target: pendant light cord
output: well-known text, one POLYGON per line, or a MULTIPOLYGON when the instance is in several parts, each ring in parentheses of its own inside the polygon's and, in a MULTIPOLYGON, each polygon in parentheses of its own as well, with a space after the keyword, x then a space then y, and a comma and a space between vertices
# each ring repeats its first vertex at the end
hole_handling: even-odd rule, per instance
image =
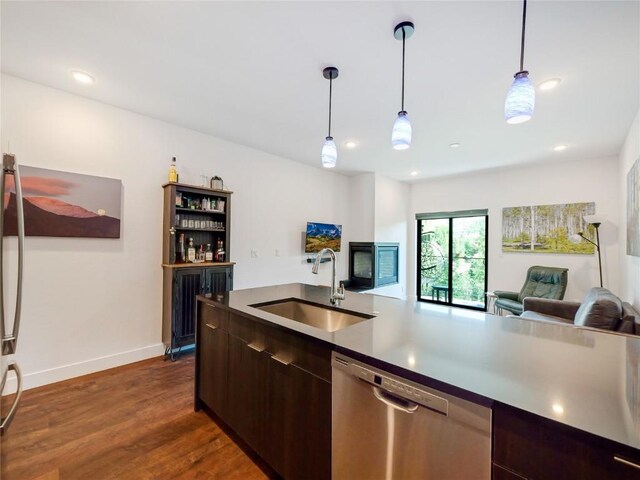
POLYGON ((330 76, 330 81, 329 110, 328 132, 328 137, 331 137, 331 126, 332 106, 332 85, 333 75, 330 76))
POLYGON ((404 111, 404 107, 405 85, 405 29, 403 26, 402 31, 402 39, 403 43, 402 56, 402 86, 401 111, 404 111))
POLYGON ((520 72, 524 71, 524 58, 525 38, 526 18, 527 0, 523 0, 523 12, 522 23, 521 44, 520 67, 520 72))

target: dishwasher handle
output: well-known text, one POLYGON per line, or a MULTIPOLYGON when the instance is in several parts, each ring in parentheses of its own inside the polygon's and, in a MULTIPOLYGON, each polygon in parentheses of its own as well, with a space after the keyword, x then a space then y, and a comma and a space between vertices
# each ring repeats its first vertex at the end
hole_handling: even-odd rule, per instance
POLYGON ((402 398, 387 392, 375 386, 372 386, 373 395, 374 395, 376 399, 397 410, 402 411, 406 413, 413 413, 417 410, 419 406, 418 404, 402 398))

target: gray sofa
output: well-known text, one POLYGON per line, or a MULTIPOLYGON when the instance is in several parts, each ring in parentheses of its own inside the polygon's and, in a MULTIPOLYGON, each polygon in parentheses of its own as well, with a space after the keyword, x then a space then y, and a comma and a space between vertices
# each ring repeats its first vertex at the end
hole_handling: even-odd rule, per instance
POLYGON ((533 320, 540 320, 613 331, 621 333, 640 335, 640 313, 630 304, 622 301, 615 295, 605 288, 593 287, 587 294, 581 303, 575 302, 529 297, 525 298, 523 302, 524 311, 519 317, 533 320))

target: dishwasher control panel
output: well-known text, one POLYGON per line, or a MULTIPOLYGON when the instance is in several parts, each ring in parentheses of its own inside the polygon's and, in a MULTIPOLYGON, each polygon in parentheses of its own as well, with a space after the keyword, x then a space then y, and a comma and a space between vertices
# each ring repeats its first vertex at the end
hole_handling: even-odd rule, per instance
POLYGON ((348 369, 349 373, 367 382, 401 398, 421 405, 445 415, 448 414, 448 400, 438 396, 410 384, 406 381, 385 372, 376 371, 340 357, 336 355, 334 358, 334 364, 348 369))

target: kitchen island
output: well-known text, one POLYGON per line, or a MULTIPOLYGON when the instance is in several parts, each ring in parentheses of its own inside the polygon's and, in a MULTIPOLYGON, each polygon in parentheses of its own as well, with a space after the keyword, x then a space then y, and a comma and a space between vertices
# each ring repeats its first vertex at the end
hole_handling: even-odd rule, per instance
MULTIPOLYGON (((540 466, 533 447, 542 448, 545 438, 566 438, 558 452, 551 439, 546 443, 557 454, 555 461, 566 469, 577 468, 581 478, 605 478, 583 457, 597 454, 597 462, 609 461, 601 468, 603 472, 622 478, 640 478, 640 470, 624 462, 640 462, 640 389, 639 378, 640 338, 514 318, 500 317, 485 313, 372 295, 347 292, 346 297, 337 308, 330 304, 328 288, 301 284, 290 284, 235 291, 208 297, 198 296, 200 303, 305 341, 314 348, 337 351, 417 383, 493 409, 493 478, 517 478, 514 474, 537 479, 540 466), (332 309, 336 308, 374 317, 333 332, 328 332, 251 306, 285 299, 298 299, 332 309), (575 445, 576 451, 569 450, 569 445, 575 445)), ((318 366, 304 368, 326 382, 329 365, 320 366, 327 354, 317 354, 318 366)), ((201 406, 198 395, 202 388, 202 380, 196 384, 196 405, 201 406)), ((540 457, 549 457, 550 451, 541 450, 540 457)))

